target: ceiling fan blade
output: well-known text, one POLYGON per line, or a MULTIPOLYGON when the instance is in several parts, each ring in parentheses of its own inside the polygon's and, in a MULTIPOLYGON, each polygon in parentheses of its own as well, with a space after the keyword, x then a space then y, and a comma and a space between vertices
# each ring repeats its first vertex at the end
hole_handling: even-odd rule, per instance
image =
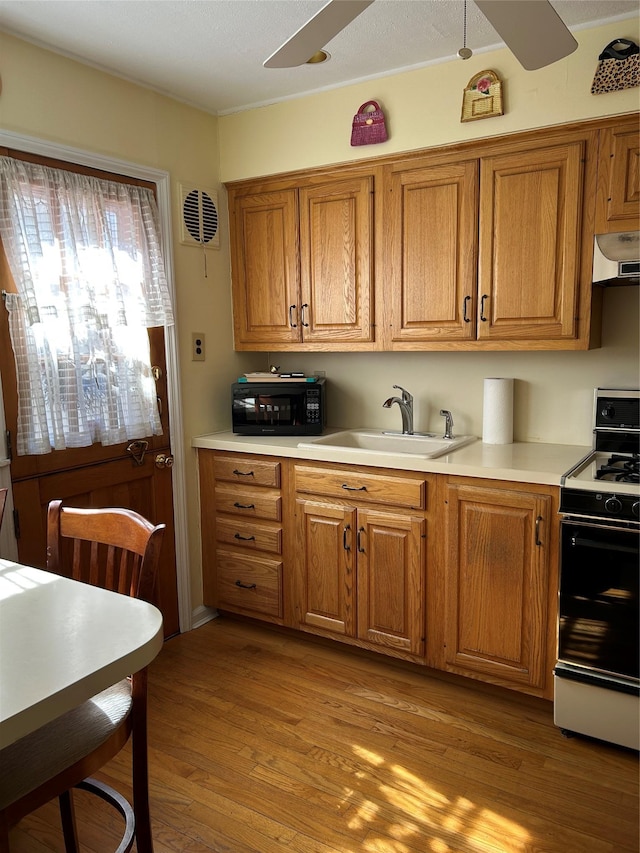
POLYGON ((527 70, 534 70, 550 64, 571 54, 578 46, 577 42, 548 0, 475 0, 476 4, 521 64, 527 70))
POLYGON ((372 3, 375 0, 331 0, 263 63, 265 68, 284 68, 295 67, 305 64, 316 52, 322 48, 372 3))

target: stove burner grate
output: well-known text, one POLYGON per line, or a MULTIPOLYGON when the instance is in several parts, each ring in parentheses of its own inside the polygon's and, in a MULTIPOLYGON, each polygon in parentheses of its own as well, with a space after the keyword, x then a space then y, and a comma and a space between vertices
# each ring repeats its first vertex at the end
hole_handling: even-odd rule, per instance
POLYGON ((617 482, 634 483, 640 483, 640 464, 638 454, 631 457, 613 454, 595 473, 596 480, 612 480, 617 482))

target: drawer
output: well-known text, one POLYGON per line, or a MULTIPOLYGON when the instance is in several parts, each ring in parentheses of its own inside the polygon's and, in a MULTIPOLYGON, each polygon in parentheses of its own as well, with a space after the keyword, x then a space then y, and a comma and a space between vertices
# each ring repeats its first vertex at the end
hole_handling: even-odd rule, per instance
POLYGON ((261 524, 252 519, 218 518, 216 522, 216 537, 218 542, 228 545, 238 546, 246 549, 262 551, 278 554, 282 553, 282 527, 273 525, 261 524))
POLYGON ((351 468, 346 468, 342 471, 326 468, 296 465, 295 470, 296 492, 330 496, 360 503, 368 502, 386 505, 422 509, 426 508, 427 484, 424 479, 381 474, 361 473, 351 468))
POLYGON ((267 615, 275 617, 282 617, 282 562, 248 555, 241 555, 221 550, 217 550, 217 575, 218 607, 267 615))
POLYGON ((224 456, 216 454, 214 464, 214 476, 216 480, 241 483, 247 485, 256 485, 274 488, 279 488, 281 481, 281 463, 276 460, 266 460, 242 456, 224 456))
POLYGON ((215 504, 216 514, 223 513, 228 513, 249 518, 258 518, 276 521, 282 521, 282 500, 280 492, 269 490, 235 488, 230 483, 229 486, 216 484, 215 493, 215 504))

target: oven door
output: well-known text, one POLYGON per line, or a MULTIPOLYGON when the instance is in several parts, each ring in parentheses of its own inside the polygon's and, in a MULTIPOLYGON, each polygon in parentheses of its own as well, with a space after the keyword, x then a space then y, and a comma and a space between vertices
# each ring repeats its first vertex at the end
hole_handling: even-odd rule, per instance
POLYGON ((603 522, 565 518, 561 524, 561 557, 559 611, 559 666, 556 674, 582 681, 592 679, 614 690, 637 693, 639 681, 639 552, 640 530, 603 522))

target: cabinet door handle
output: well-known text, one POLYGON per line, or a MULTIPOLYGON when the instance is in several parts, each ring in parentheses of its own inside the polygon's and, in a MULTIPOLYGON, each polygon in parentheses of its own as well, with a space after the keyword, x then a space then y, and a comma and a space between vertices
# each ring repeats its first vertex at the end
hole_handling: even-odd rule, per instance
POLYGON ((344 529, 343 530, 343 549, 348 552, 351 550, 350 546, 347 542, 347 531, 351 531, 350 525, 346 525, 344 529))
POLYGON ((485 303, 485 299, 486 301, 488 299, 488 295, 484 294, 481 298, 480 316, 480 320, 483 322, 487 322, 487 318, 484 313, 485 303))
POLYGON ((293 322, 292 312, 296 309, 296 305, 294 304, 289 306, 289 323, 291 328, 297 328, 297 323, 293 322))
POLYGON ((308 327, 309 323, 305 321, 305 310, 309 307, 308 303, 304 303, 301 307, 301 325, 304 327, 308 327))
POLYGON ((463 308, 463 321, 466 323, 470 323, 471 321, 468 316, 468 304, 472 297, 468 295, 464 297, 463 308))
POLYGON ((253 535, 247 537, 243 536, 238 533, 234 533, 234 538, 244 541, 255 541, 255 536, 253 535))
POLYGON ((244 509, 255 509, 255 505, 253 504, 248 505, 244 505, 238 502, 234 502, 234 507, 244 509))
POLYGON ((535 545, 540 546, 544 545, 539 536, 540 530, 540 526, 543 520, 543 516, 537 516, 535 523, 535 545))
POLYGON ((360 527, 357 532, 357 551, 360 553, 365 553, 365 549, 361 546, 361 534, 365 531, 365 527, 360 527))
POLYGON ((234 475, 239 476, 255 476, 254 472, 253 471, 245 472, 234 469, 233 471, 234 475))
POLYGON ((367 491, 367 490, 366 486, 354 487, 350 486, 347 484, 342 484, 342 488, 346 490, 353 491, 367 491))
POLYGON ((236 580, 235 585, 240 588, 249 590, 258 588, 257 587, 256 583, 250 584, 246 584, 239 580, 236 580))

